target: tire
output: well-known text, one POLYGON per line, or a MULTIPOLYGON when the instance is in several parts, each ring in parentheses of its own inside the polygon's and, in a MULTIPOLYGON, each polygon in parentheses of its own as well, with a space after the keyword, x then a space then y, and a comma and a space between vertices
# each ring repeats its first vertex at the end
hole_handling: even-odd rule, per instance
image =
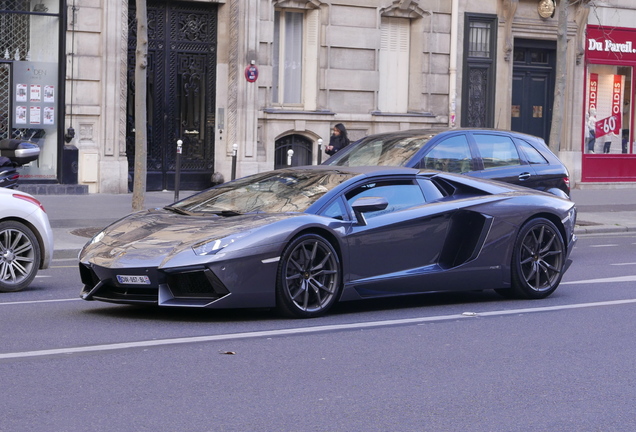
POLYGON ((332 245, 321 236, 313 234, 305 234, 296 238, 285 248, 278 268, 276 290, 277 309, 285 316, 300 318, 311 318, 323 315, 338 301, 341 293, 341 267, 338 255, 332 245))
POLYGON ((19 291, 28 286, 36 276, 39 266, 41 255, 40 247, 36 237, 32 230, 22 223, 14 221, 6 221, 0 223, 0 292, 12 292, 19 291))
POLYGON ((517 236, 512 257, 512 287, 517 296, 529 299, 540 299, 549 296, 558 286, 561 280, 566 259, 565 247, 560 232, 552 222, 544 218, 536 218, 523 225, 517 236))

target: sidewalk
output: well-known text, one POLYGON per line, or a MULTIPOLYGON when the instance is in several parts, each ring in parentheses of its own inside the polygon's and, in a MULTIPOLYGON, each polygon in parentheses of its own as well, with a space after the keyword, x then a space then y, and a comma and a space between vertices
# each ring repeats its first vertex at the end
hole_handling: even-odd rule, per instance
MULTIPOLYGON (((55 258, 75 258, 82 247, 96 232, 112 222, 132 212, 132 194, 90 194, 86 195, 36 195, 46 210, 53 228, 55 243, 55 258)), ((636 185, 634 188, 606 189, 573 189, 571 195, 578 208, 577 234, 597 234, 623 232, 636 232, 636 185)), ((144 208, 162 207, 175 201, 174 191, 146 192, 144 208)), ((181 199, 191 195, 193 191, 181 191, 179 195, 181 199)))

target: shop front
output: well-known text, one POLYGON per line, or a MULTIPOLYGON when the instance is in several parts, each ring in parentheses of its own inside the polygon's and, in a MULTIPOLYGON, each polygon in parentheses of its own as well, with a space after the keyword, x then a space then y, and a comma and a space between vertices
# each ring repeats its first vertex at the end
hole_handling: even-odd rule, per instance
POLYGON ((0 3, 0 139, 11 138, 28 140, 37 144, 41 148, 38 160, 29 163, 20 169, 20 181, 46 182, 58 182, 60 175, 60 165, 63 143, 61 138, 64 122, 63 105, 64 91, 60 83, 61 73, 60 49, 62 45, 61 22, 62 0, 45 0, 37 1, 13 0, 0 3))
POLYGON ((586 72, 584 116, 582 136, 582 182, 636 182, 636 158, 635 115, 633 107, 636 60, 636 29, 589 25, 586 34, 586 72))

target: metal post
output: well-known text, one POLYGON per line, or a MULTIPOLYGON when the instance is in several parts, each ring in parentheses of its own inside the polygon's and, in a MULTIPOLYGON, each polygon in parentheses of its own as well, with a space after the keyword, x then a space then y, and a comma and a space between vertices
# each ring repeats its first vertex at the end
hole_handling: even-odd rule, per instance
POLYGON ((291 149, 290 148, 287 152, 287 165, 290 166, 292 165, 292 157, 294 153, 295 152, 291 149))
POLYGON ((233 181, 236 177, 236 171, 237 155, 238 145, 239 144, 235 143, 232 146, 233 150, 232 155, 232 167, 231 178, 233 181))
POLYGON ((322 162, 322 148, 323 140, 324 139, 320 138, 317 140, 318 148, 318 156, 317 163, 319 166, 322 162))
POLYGON ((180 138, 177 142, 176 160, 175 177, 175 191, 174 200, 175 202, 179 200, 180 177, 181 165, 180 159, 181 159, 183 141, 180 138))

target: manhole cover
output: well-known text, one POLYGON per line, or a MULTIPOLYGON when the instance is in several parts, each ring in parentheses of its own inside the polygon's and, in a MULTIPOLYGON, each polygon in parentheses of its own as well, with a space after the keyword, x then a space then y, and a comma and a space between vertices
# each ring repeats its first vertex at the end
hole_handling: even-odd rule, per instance
POLYGON ((80 228, 70 231, 71 234, 82 237, 91 238, 94 236, 104 228, 94 227, 87 227, 85 228, 80 228))

